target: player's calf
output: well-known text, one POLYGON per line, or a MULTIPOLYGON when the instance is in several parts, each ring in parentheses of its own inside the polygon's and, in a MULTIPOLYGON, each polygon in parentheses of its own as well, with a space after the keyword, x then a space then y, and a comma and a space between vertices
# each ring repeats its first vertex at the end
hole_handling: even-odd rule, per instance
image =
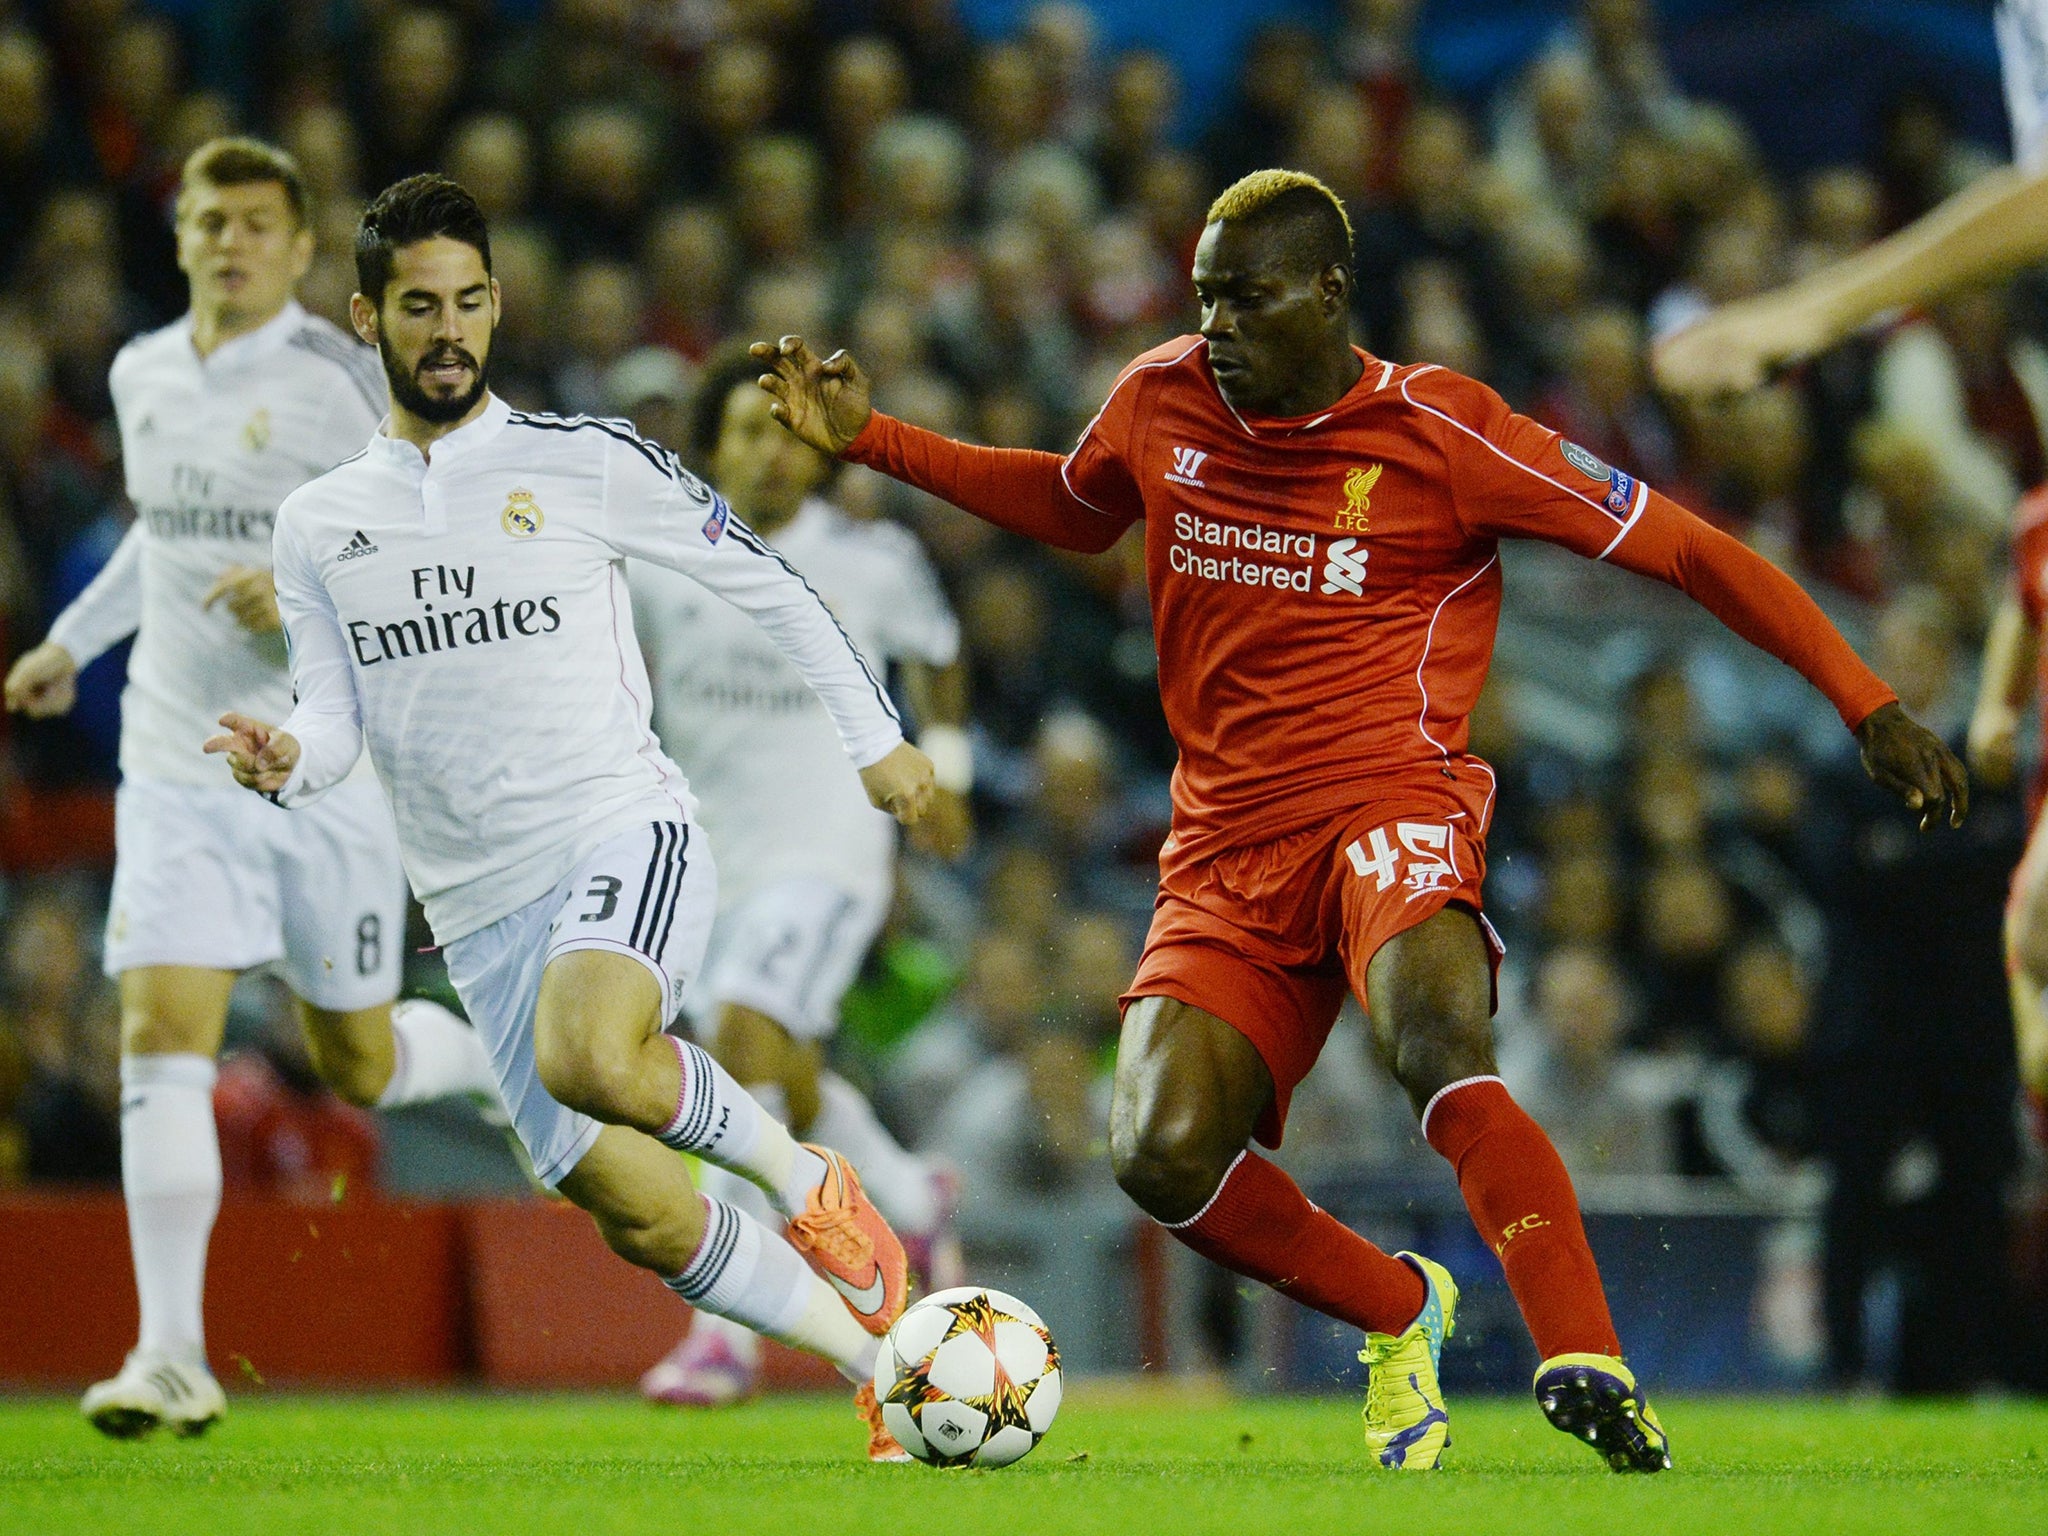
POLYGON ((616 1126, 603 1131, 589 1153, 560 1181, 560 1192, 591 1215, 608 1246, 628 1262, 665 1276, 683 1272, 702 1243, 705 1233, 705 1204, 691 1183, 686 1167, 655 1142, 616 1126))
POLYGON ((747 1005, 729 1002, 721 1004, 712 1055, 736 1080, 754 1092, 766 1086, 780 1091, 785 1123, 798 1136, 810 1135, 821 1106, 822 1055, 815 1042, 798 1040, 776 1020, 747 1005))
POLYGON ((362 1108, 375 1107, 391 1079, 396 1064, 388 1007, 341 1012, 300 1004, 301 1021, 312 1064, 324 1083, 346 1102, 362 1108))

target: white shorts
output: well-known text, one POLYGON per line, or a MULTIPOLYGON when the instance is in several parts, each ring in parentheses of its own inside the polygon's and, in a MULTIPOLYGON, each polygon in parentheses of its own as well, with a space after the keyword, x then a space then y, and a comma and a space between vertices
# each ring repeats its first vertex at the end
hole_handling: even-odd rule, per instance
POLYGON ((716 871, 702 830, 686 823, 660 822, 622 834, 601 845, 544 897, 445 947, 448 975, 490 1057, 498 1088, 540 1181, 551 1189, 582 1159, 602 1127, 598 1121, 560 1105, 545 1091, 538 1074, 533 1032, 543 971, 556 956, 576 950, 603 949, 629 955, 647 967, 661 988, 664 1025, 671 1019, 704 954, 716 898, 716 871))
POLYGON ((828 880, 798 877, 770 884, 718 914, 702 982, 691 997, 691 1015, 704 1029, 712 1028, 719 1006, 736 1003, 768 1016, 799 1039, 826 1039, 837 1030, 840 1004, 887 915, 887 897, 857 894, 828 880))
POLYGON ((324 1010, 351 1011, 389 1003, 398 994, 405 929, 406 886, 392 814, 374 779, 342 784, 311 806, 287 811, 236 785, 206 786, 132 777, 121 782, 116 794, 116 862, 105 936, 103 969, 110 975, 145 966, 174 965, 237 972, 271 964, 298 997, 324 1010))

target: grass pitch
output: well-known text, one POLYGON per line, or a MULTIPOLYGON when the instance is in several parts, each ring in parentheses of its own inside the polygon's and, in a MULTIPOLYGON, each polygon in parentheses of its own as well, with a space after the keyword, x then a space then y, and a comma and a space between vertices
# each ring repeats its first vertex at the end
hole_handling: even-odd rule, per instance
POLYGON ((867 1466, 860 1427, 841 1399, 791 1399, 690 1416, 615 1396, 235 1397, 229 1419, 201 1441, 104 1442, 63 1401, 0 1399, 0 1531, 12 1536, 121 1532, 262 1533, 684 1533, 688 1536, 896 1531, 1282 1536, 1373 1530, 1432 1536, 1635 1531, 1749 1536, 2048 1530, 2048 1404, 1907 1406, 1803 1399, 1661 1401, 1680 1467, 1658 1478, 1615 1478, 1521 1401, 1454 1401, 1454 1447, 1437 1476, 1389 1476, 1365 1465, 1353 1403, 1337 1398, 1228 1401, 1084 1384, 1073 1393, 1050 1437, 1024 1463, 995 1473, 867 1466))

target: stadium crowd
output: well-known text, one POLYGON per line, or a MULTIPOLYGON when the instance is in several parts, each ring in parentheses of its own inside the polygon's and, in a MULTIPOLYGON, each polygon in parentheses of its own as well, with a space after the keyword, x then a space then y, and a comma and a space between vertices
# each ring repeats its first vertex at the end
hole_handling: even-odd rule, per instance
MULTIPOLYGON (((1720 404, 1659 397, 1645 365, 1651 337, 1851 250, 1927 209, 1988 162, 1921 94, 1897 103, 1867 164, 1825 166, 1790 184, 1768 172, 1739 118, 1676 87, 1640 0, 1588 0, 1502 92, 1477 103, 1437 92, 1416 61, 1414 0, 1349 0, 1325 28, 1272 22, 1250 36, 1230 101, 1196 114, 1168 57, 1105 51, 1085 6, 1037 4, 1011 37, 976 38, 949 0, 474 0, 153 8, 139 0, 0 0, 0 620, 9 657, 32 645, 113 548, 126 519, 106 378, 116 348, 183 309, 167 197, 188 151, 230 130, 269 135, 297 155, 316 199, 318 251, 303 301, 346 326, 352 228, 365 197, 401 174, 443 168, 480 198, 507 300, 491 384, 518 407, 624 416, 678 444, 697 366, 724 341, 797 332, 854 349, 892 414, 977 441, 1063 451, 1131 356, 1194 323, 1186 271, 1208 198, 1231 177, 1270 163, 1311 170, 1345 198, 1358 233, 1357 339, 1370 350, 1471 373, 1605 460, 1627 466, 1820 589, 1912 711, 1960 740, 2018 493, 2048 476, 2048 354, 2027 328, 2027 290, 1981 290, 1891 322, 1759 392, 1720 404)), ((1861 1291, 1870 1268, 1905 1253, 1928 1321, 2005 1315, 1956 1257, 2004 1248, 2007 1186, 2023 1160, 1997 923, 2025 823, 2013 788, 1982 785, 1967 828, 1924 841, 1862 781, 1847 737, 1816 750, 1824 704, 1766 730, 1706 698, 1726 643, 1664 646, 1664 606, 1647 608, 1611 747, 1560 730, 1506 643, 1474 744, 1503 771, 1489 895, 1512 956, 1502 980, 1503 1070, 1579 1174, 1709 1174, 1769 1192, 1830 1168, 1828 1308, 1835 1371, 1861 1375, 1861 1291)), ((849 1007, 848 1070, 872 1082, 903 1133, 961 1165, 979 1196, 1104 1181, 1105 1067, 1150 900, 1172 756, 1157 701, 1138 542, 1090 559, 1030 547, 866 470, 848 469, 831 494, 856 515, 899 519, 923 536, 960 615, 973 686, 977 843, 959 866, 914 860, 895 919, 849 1007)), ((67 721, 8 724, 0 775, 0 1181, 116 1177, 115 1009, 92 958, 110 852, 117 660, 67 721)), ((222 1090, 248 1104, 228 1176, 284 1190, 336 1158, 367 1178, 369 1123, 319 1101, 260 999, 239 1031, 269 1056, 222 1090)), ((1287 1153, 1301 1163, 1413 1156, 1412 1120, 1368 1072, 1355 1020, 1298 1112, 1287 1153)), ((1509 582, 1514 632, 1571 634, 1570 616, 1509 582)), ((1963 1350, 1963 1377, 1907 1385, 1970 1386, 1994 1370, 1963 1350)))

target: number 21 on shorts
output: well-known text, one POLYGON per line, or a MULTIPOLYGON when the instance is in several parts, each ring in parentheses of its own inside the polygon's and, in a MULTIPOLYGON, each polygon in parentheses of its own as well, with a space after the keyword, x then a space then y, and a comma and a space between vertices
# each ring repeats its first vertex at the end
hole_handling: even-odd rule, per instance
POLYGON ((1354 839, 1343 851, 1359 878, 1375 878, 1378 891, 1386 891, 1399 881, 1406 887, 1408 902, 1459 883, 1452 843, 1454 829, 1447 823, 1394 822, 1392 839, 1386 826, 1373 828, 1364 839, 1354 839))

